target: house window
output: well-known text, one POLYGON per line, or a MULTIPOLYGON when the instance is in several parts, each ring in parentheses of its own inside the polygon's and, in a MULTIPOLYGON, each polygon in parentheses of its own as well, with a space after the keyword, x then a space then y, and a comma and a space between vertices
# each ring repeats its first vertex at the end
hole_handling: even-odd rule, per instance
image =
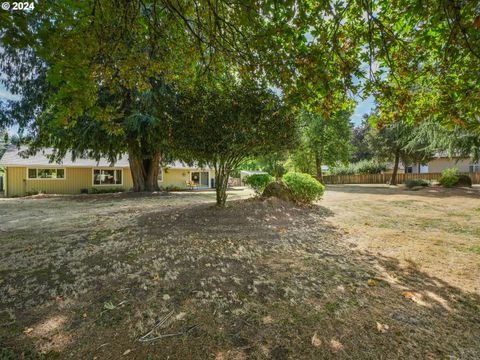
POLYGON ((413 173, 413 166, 409 166, 405 168, 405 173, 413 173))
POLYGON ((162 168, 159 168, 158 176, 157 177, 157 181, 159 182, 163 182, 163 172, 162 168))
POLYGON ((28 171, 28 179, 65 179, 65 169, 58 169, 38 168, 29 168, 28 171))
POLYGON ((106 169, 94 169, 93 172, 93 184, 96 185, 121 185, 122 183, 122 170, 106 169))
POLYGON ((480 163, 476 163, 478 164, 471 164, 469 167, 469 172, 480 172, 480 163))

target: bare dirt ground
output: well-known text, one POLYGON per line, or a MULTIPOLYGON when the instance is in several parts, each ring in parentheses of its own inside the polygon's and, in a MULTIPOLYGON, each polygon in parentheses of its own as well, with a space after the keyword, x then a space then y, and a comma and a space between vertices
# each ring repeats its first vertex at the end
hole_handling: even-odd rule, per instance
POLYGON ((400 189, 337 186, 331 188, 319 205, 308 207, 296 206, 273 200, 261 201, 250 199, 247 191, 232 192, 228 209, 213 207, 214 193, 184 193, 142 196, 132 194, 18 199, 0 199, 0 359, 236 359, 479 359, 480 353, 479 240, 479 190, 462 190, 406 192, 400 189))

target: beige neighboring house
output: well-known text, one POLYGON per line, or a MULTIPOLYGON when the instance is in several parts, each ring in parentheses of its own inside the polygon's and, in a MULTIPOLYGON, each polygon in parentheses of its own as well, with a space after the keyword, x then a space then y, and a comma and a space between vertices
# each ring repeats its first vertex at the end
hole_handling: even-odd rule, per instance
MULTIPOLYGON (((461 172, 465 173, 472 172, 480 172, 480 163, 475 163, 472 159, 450 158, 446 156, 440 155, 430 161, 426 164, 413 164, 409 166, 405 167, 403 164, 399 164, 399 173, 441 173, 444 169, 451 168, 458 168, 461 172)), ((393 164, 388 164, 388 168, 386 173, 391 173, 393 168, 393 164)))
MULTIPOLYGON (((112 165, 107 159, 101 159, 97 161, 93 159, 78 158, 72 162, 70 152, 61 163, 51 163, 47 155, 52 154, 52 149, 45 149, 32 156, 27 156, 27 148, 10 147, 0 160, 0 166, 4 171, 3 187, 5 197, 22 196, 29 193, 38 192, 50 194, 78 194, 84 192, 90 192, 94 189, 111 189, 116 188, 124 190, 129 190, 133 188, 133 182, 129 166, 128 158, 124 156, 112 165)), ((161 168, 158 178, 158 183, 161 188, 175 187, 180 188, 187 188, 187 182, 194 184, 195 188, 206 189, 214 187, 214 170, 208 167, 203 168, 196 166, 190 166, 180 161, 176 161, 161 168)))

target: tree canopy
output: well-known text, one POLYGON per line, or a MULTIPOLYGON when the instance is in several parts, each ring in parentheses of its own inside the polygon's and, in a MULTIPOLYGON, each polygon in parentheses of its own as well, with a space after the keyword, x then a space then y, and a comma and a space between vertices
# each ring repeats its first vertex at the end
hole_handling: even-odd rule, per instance
POLYGON ((296 151, 293 152, 291 159, 295 167, 304 172, 311 172, 312 167, 315 174, 320 181, 322 178, 322 165, 326 165, 332 167, 339 163, 344 163, 349 161, 351 147, 350 144, 351 133, 350 112, 343 110, 335 113, 329 118, 306 111, 301 112, 298 119, 301 127, 301 144, 296 151))
POLYGON ((173 131, 174 146, 178 157, 191 162, 196 161, 214 166, 216 173, 215 184, 217 191, 217 205, 225 206, 227 184, 230 174, 244 160, 252 156, 260 156, 287 149, 295 145, 296 137, 296 123, 295 118, 285 107, 280 98, 263 84, 250 80, 237 81, 231 78, 226 79, 212 83, 201 82, 182 95, 179 108, 181 112, 174 122, 173 131))
POLYGON ((38 2, 32 11, 0 11, 0 57, 1 83, 19 99, 2 102, 0 125, 17 125, 33 139, 31 147, 54 146, 60 157, 67 149, 78 155, 88 151, 95 157, 106 156, 113 160, 128 151, 136 191, 156 189, 155 178, 162 154, 169 151, 168 146, 171 120, 176 111, 178 93, 189 89, 205 79, 222 77, 227 69, 235 79, 258 78, 279 93, 284 103, 294 110, 303 109, 328 119, 338 112, 350 109, 356 96, 374 95, 377 103, 376 127, 397 121, 411 124, 430 120, 449 128, 457 127, 480 133, 479 105, 480 81, 480 16, 477 2, 465 0, 336 0, 328 1, 292 0, 281 2, 270 0, 252 1, 199 0, 194 2, 171 0, 98 0, 76 1, 67 0, 59 2, 38 2))

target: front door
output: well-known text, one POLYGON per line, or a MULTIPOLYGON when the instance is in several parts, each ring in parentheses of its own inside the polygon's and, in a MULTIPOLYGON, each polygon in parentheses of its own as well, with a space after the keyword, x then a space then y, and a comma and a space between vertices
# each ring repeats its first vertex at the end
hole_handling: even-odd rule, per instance
POLYGON ((208 171, 204 171, 206 172, 191 172, 191 181, 195 183, 197 187, 202 188, 208 188, 209 186, 209 175, 208 171))

